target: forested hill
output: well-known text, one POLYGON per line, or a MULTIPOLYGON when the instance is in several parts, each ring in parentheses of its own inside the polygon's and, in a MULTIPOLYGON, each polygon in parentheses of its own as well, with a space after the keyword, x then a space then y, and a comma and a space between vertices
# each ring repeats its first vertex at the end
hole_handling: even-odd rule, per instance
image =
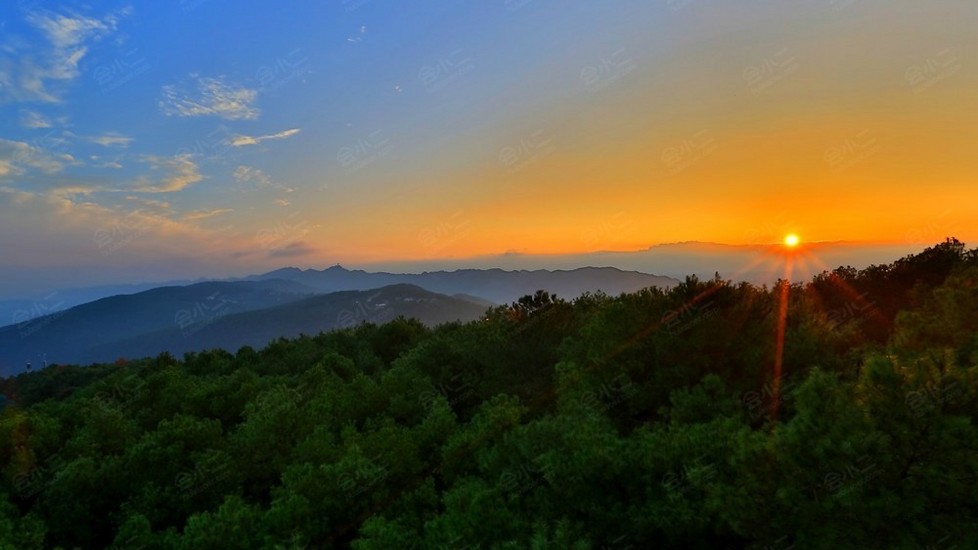
POLYGON ((608 548, 797 548, 978 548, 978 252, 951 240, 888 265, 836 270, 808 282, 767 288, 691 279, 670 290, 650 289, 618 296, 586 295, 568 303, 544 291, 490 311, 486 319, 431 328, 405 318, 272 343, 261 350, 213 351, 84 367, 58 366, 0 381, 0 470, 0 548, 608 548))

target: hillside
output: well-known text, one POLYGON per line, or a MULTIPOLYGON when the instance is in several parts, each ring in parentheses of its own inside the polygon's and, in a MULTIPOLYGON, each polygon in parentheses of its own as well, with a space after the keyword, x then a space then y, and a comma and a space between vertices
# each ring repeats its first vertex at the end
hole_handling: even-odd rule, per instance
POLYGON ((0 328, 0 374, 7 375, 21 371, 28 362, 39 368, 46 361, 50 363, 86 362, 96 358, 110 361, 110 357, 90 353, 93 349, 146 334, 172 328, 179 330, 228 315, 280 305, 313 295, 315 291, 296 282, 270 279, 263 281, 209 282, 183 286, 161 287, 134 294, 109 297, 46 315, 25 318, 14 324, 0 328))
POLYGON ((252 280, 281 279, 294 281, 323 292, 347 290, 362 290, 395 284, 412 284, 433 292, 451 295, 464 294, 475 296, 501 304, 510 303, 525 295, 544 289, 566 299, 573 299, 585 293, 600 291, 610 295, 636 291, 653 286, 669 288, 679 283, 676 279, 632 271, 625 271, 609 267, 587 267, 570 270, 526 270, 510 271, 499 269, 465 269, 453 271, 438 271, 415 274, 399 274, 346 269, 340 266, 334 266, 323 270, 287 268, 251 277, 252 280))
MULTIPOLYGON (((613 297, 597 295, 566 302, 544 291, 489 311, 476 322, 431 327, 403 318, 269 343, 264 349, 216 350, 85 367, 57 366, 0 380, 0 393, 9 399, 0 412, 0 548, 225 549, 277 548, 372 549, 411 548, 729 548, 733 549, 908 548, 978 548, 978 494, 973 490, 978 468, 978 252, 949 241, 915 256, 860 271, 840 268, 807 282, 770 288, 691 278, 671 290, 651 289, 613 297)), ((390 287, 369 293, 341 293, 220 319, 198 331, 246 330, 263 317, 290 330, 344 305, 360 303, 368 313, 408 302, 421 314, 452 300, 411 287, 390 287)))
POLYGON ((472 321, 486 314, 487 306, 477 302, 433 293, 411 285, 392 285, 375 290, 338 292, 311 297, 275 307, 209 319, 183 328, 174 327, 128 339, 93 347, 87 355, 85 361, 109 361, 113 358, 154 356, 165 351, 178 356, 187 352, 217 349, 235 351, 244 346, 259 348, 278 338, 290 338, 354 326, 361 323, 383 323, 401 317, 415 319, 428 326, 457 321, 472 321))

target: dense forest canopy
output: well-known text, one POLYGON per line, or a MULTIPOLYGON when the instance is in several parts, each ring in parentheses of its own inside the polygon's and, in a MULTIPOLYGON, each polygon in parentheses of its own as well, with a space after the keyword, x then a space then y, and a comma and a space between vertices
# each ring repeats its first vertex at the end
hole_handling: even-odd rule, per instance
POLYGON ((543 291, 489 311, 482 321, 429 328, 406 318, 276 342, 261 350, 211 351, 87 366, 55 366, 0 381, 0 548, 546 548, 935 548, 978 548, 978 253, 951 239, 914 256, 866 269, 839 268, 804 283, 781 281, 773 289, 691 277, 669 291, 653 288, 618 296, 591 294, 569 302, 543 291), (781 299, 787 300, 783 347, 777 341, 781 299))

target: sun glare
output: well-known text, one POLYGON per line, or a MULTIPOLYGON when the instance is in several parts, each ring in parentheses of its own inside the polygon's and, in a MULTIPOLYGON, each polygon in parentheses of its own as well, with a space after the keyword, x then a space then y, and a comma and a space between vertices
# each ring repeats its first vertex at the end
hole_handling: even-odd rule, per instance
POLYGON ((787 234, 784 239, 784 243, 787 247, 792 248, 798 246, 800 242, 800 238, 795 234, 787 234))

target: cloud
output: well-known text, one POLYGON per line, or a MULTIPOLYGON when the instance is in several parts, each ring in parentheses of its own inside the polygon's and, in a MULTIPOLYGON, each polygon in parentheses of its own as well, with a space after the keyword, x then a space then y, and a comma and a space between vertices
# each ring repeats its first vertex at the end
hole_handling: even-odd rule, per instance
MULTIPOLYGON (((167 202, 134 197, 113 205, 101 205, 79 195, 71 196, 23 191, 0 185, 0 235, 27 235, 31 238, 12 239, 9 247, 4 248, 4 260, 0 270, 22 265, 26 273, 31 273, 46 285, 55 283, 46 276, 54 274, 60 277, 57 286, 69 285, 81 272, 104 273, 129 269, 134 274, 148 268, 158 274, 175 265, 212 266, 214 275, 227 271, 227 251, 243 249, 253 243, 253 235, 230 235, 192 223, 181 221, 178 213, 174 213, 167 202)), ((3 291, 11 291, 10 279, 0 276, 5 281, 3 291)))
POLYGON ((231 138, 230 144, 235 147, 238 147, 250 145, 256 145, 263 141, 285 139, 297 134, 302 130, 298 128, 294 128, 273 134, 260 136, 254 136, 238 135, 231 138))
POLYGON ((135 139, 123 135, 117 132, 107 132, 101 135, 93 136, 80 135, 65 131, 62 135, 86 142, 100 145, 106 147, 111 147, 126 148, 135 139))
POLYGON ((169 202, 143 198, 134 196, 127 196, 125 199, 138 207, 136 212, 148 212, 156 215, 165 216, 172 214, 173 211, 169 202))
POLYGON ((50 189, 47 194, 53 197, 64 198, 72 198, 78 196, 88 196, 97 191, 101 190, 101 187, 90 185, 65 184, 63 185, 57 185, 50 189))
POLYGON ((108 133, 101 136, 93 136, 86 139, 92 142, 107 147, 127 147, 133 140, 133 138, 123 136, 117 133, 108 133))
POLYGON ((270 251, 267 256, 270 258, 287 258, 310 255, 316 253, 316 249, 306 244, 305 242, 299 241, 270 251))
POLYGON ((285 199, 276 199, 274 202, 277 206, 284 207, 291 205, 291 202, 285 199))
POLYGON ((182 221, 195 221, 205 219, 226 213, 231 212, 233 209, 225 208, 216 208, 212 209, 204 209, 196 210, 185 213, 182 217, 182 221))
MULTIPOLYGON (((265 173, 260 169, 255 167, 244 165, 239 165, 234 171, 233 176, 238 181, 240 190, 251 191, 262 189, 274 189, 286 193, 292 193, 294 189, 275 182, 265 173)), ((281 202, 289 202, 280 200, 275 203, 283 206, 281 202)))
POLYGON ((21 126, 28 129, 41 129, 50 128, 54 125, 41 114, 31 111, 22 111, 21 116, 21 126))
POLYGON ((39 32, 45 39, 43 44, 33 43, 9 42, 5 50, 11 57, 0 57, 0 101, 38 101, 51 103, 60 102, 62 89, 52 90, 51 86, 58 83, 65 84, 80 76, 79 64, 88 52, 90 45, 112 34, 116 30, 120 17, 128 15, 127 11, 112 13, 101 18, 60 14, 48 11, 28 12, 26 19, 29 25, 39 32))
POLYGON ((136 182, 135 191, 149 193, 168 193, 182 190, 197 182, 201 181, 204 177, 199 172, 199 168, 190 154, 183 154, 170 157, 163 157, 151 155, 144 156, 141 160, 150 165, 152 170, 159 170, 167 172, 162 178, 155 182, 145 177, 141 178, 136 182))
POLYGON ((118 19, 116 15, 109 15, 104 20, 100 20, 78 16, 74 17, 56 14, 50 13, 31 13, 27 18, 29 23, 43 32, 58 50, 67 50, 80 45, 90 38, 99 39, 115 30, 118 19))
POLYGON ((200 77, 193 74, 189 76, 196 81, 196 93, 191 93, 181 86, 173 85, 164 86, 162 90, 163 98, 159 103, 161 111, 168 116, 194 117, 199 116, 216 116, 229 120, 253 120, 258 118, 260 111, 254 104, 257 100, 258 91, 229 83, 222 77, 200 77))
POLYGON ((0 139, 0 177, 24 174, 28 169, 38 170, 49 175, 61 172, 66 165, 78 163, 70 154, 58 154, 52 153, 40 147, 23 142, 0 139))
POLYGON ((239 165, 233 174, 236 180, 240 183, 254 183, 257 187, 266 186, 273 186, 271 179, 261 170, 252 166, 239 165))

